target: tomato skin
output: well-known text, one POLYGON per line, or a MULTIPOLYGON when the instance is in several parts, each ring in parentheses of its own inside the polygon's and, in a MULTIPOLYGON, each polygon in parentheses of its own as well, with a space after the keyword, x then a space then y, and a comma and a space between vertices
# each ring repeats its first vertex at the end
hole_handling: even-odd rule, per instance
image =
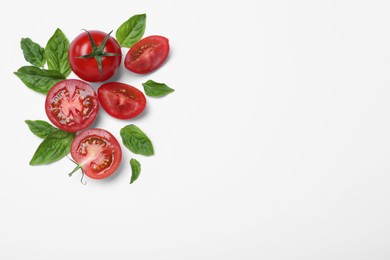
POLYGON ((102 179, 108 177, 114 173, 120 165, 122 157, 122 151, 119 143, 115 137, 112 134, 105 130, 97 128, 91 128, 83 131, 78 134, 73 141, 70 148, 71 157, 82 167, 84 173, 89 177, 95 179, 102 179))
POLYGON ((145 38, 141 40, 131 47, 126 56, 124 63, 126 68, 131 71, 135 73, 141 74, 145 74, 155 70, 162 65, 167 58, 170 50, 169 44, 169 40, 162 36, 153 35, 145 38))
POLYGON ((110 115, 116 118, 121 119, 128 119, 136 117, 144 111, 146 104, 146 99, 144 95, 141 91, 134 87, 123 83, 117 82, 110 82, 105 84, 104 84, 98 88, 98 98, 101 105, 106 112, 110 115))
POLYGON ((99 104, 97 95, 94 89, 87 83, 83 81, 74 79, 67 80, 64 80, 57 83, 50 89, 46 97, 45 108, 46 113, 50 121, 57 127, 62 130, 70 132, 76 132, 86 128, 94 122, 98 114, 99 108, 99 104))
MULTIPOLYGON (((102 71, 101 75, 95 58, 78 58, 81 56, 86 55, 92 52, 92 46, 87 32, 83 32, 74 39, 70 45, 68 53, 68 59, 72 70, 77 76, 86 81, 93 82, 101 82, 109 79, 114 75, 120 66, 122 56, 102 56, 102 71)), ((106 52, 122 54, 120 46, 114 38, 110 36, 107 41, 104 50, 106 52)), ((89 31, 97 46, 100 45, 107 34, 100 31, 89 31)))

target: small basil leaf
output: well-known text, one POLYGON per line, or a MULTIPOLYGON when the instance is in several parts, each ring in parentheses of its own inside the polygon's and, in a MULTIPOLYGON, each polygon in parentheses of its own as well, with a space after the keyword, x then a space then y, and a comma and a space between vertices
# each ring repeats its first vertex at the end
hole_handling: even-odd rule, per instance
POLYGON ((141 165, 137 160, 132 158, 130 161, 131 168, 132 170, 132 174, 131 178, 130 183, 131 184, 138 179, 139 176, 141 172, 141 165))
POLYGON ((35 66, 39 67, 43 67, 46 62, 45 54, 45 50, 38 44, 34 42, 29 38, 22 38, 20 44, 23 51, 23 53, 25 60, 35 66))
POLYGON ((142 154, 140 155, 150 156, 154 154, 154 151, 152 143, 150 140, 143 131, 133 124, 123 127, 120 131, 120 136, 121 134, 123 144, 131 151, 136 154, 142 154))
POLYGON ((54 84, 66 78, 64 75, 57 71, 41 69, 37 67, 31 66, 25 66, 20 68, 17 72, 13 73, 20 78, 25 85, 33 90, 41 93, 46 94, 54 84))
POLYGON ((70 75, 71 69, 68 60, 68 55, 69 41, 61 30, 57 29, 53 35, 46 44, 45 52, 49 70, 55 70, 60 72, 66 77, 70 75))
POLYGON ((141 39, 145 31, 146 23, 146 15, 144 14, 138 14, 140 15, 135 15, 130 18, 119 27, 116 32, 116 38, 121 47, 125 47, 129 48, 132 46, 141 39))
POLYGON ((165 84, 163 83, 159 83, 152 80, 148 80, 148 81, 142 84, 146 95, 152 97, 161 97, 169 94, 170 93, 174 92, 174 89, 173 89, 169 87, 165 84))
POLYGON ((31 166, 39 165, 48 164, 59 160, 67 155, 70 151, 70 146, 75 136, 75 133, 71 133, 63 131, 55 131, 47 136, 39 146, 37 149, 30 162, 31 166))
POLYGON ((37 136, 41 138, 45 138, 50 134, 53 132, 57 131, 61 131, 59 129, 53 126, 49 123, 45 121, 41 120, 25 120, 25 122, 28 126, 31 132, 37 136))

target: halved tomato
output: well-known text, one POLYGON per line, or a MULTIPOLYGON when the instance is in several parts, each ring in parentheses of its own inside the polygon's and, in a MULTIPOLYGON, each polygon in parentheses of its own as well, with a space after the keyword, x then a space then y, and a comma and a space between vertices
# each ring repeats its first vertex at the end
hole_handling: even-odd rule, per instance
POLYGON ((64 131, 75 132, 86 128, 92 124, 97 117, 99 106, 97 95, 93 88, 87 83, 80 80, 70 79, 68 80, 64 80, 57 83, 51 88, 46 97, 45 107, 46 113, 50 121, 56 126, 64 131))
POLYGON ((78 165, 75 169, 81 168, 88 177, 95 179, 100 179, 105 178, 111 175, 116 171, 120 164, 122 156, 122 151, 117 140, 112 134, 105 130, 97 128, 92 128, 83 131, 76 136, 71 145, 70 152, 72 157, 78 165))
POLYGON ((131 47, 126 56, 124 64, 127 69, 133 72, 140 74, 145 74, 150 72, 156 69, 164 63, 168 56, 170 48, 168 39, 162 36, 150 36, 141 40, 131 47))
POLYGON ((98 88, 98 98, 101 105, 106 112, 110 115, 116 118, 121 119, 128 119, 133 118, 137 116, 142 113, 145 108, 146 104, 146 99, 144 95, 141 91, 134 87, 123 83, 115 82, 110 82, 105 84, 104 84, 98 88))

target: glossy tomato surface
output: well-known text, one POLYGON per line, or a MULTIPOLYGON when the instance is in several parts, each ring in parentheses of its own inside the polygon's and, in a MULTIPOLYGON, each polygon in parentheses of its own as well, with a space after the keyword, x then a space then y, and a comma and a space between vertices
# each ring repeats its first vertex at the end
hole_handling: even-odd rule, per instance
MULTIPOLYGON (((113 53, 120 56, 101 56, 102 70, 100 73, 98 63, 95 57, 81 58, 81 57, 89 54, 93 51, 93 47, 91 41, 87 32, 83 32, 74 39, 70 45, 68 55, 69 62, 72 70, 77 76, 84 80, 91 82, 99 82, 107 80, 115 74, 121 63, 121 49, 119 44, 113 37, 109 37, 104 47, 103 51, 106 53, 113 53)), ((107 34, 100 31, 89 31, 97 46, 100 46, 107 34)))
POLYGON ((81 132, 76 136, 71 145, 70 152, 72 157, 82 168, 84 173, 89 177, 95 179, 100 179, 105 178, 111 175, 116 171, 120 164, 122 156, 120 145, 117 140, 112 134, 105 130, 97 128, 91 128, 81 132))
POLYGON ((46 113, 50 121, 56 126, 64 131, 75 132, 86 128, 92 124, 98 115, 99 105, 97 94, 89 84, 80 80, 71 79, 69 80, 64 80, 57 83, 50 89, 46 97, 45 106, 46 113))
POLYGON ((133 118, 137 116, 142 113, 145 108, 146 104, 146 100, 144 95, 141 91, 134 87, 123 83, 115 82, 111 82, 104 84, 98 88, 98 98, 101 105, 106 112, 110 115, 116 118, 121 119, 128 119, 133 118))
POLYGON ((162 65, 167 58, 170 50, 169 44, 169 40, 162 36, 150 36, 141 40, 131 47, 126 56, 124 64, 127 69, 133 72, 140 74, 145 74, 155 70, 162 65))

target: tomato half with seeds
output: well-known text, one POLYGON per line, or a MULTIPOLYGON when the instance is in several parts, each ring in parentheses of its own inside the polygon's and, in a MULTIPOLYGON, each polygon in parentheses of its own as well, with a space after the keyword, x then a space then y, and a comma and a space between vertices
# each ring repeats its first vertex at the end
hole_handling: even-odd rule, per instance
POLYGON ((122 157, 122 151, 119 143, 117 140, 112 134, 105 130, 97 128, 90 128, 92 129, 87 129, 79 133, 74 139, 70 148, 70 152, 72 157, 78 165, 75 169, 81 168, 88 177, 95 179, 103 179, 113 174, 119 167, 122 157))
POLYGON ((120 66, 122 55, 120 46, 116 40, 108 34, 100 31, 92 30, 94 31, 86 31, 77 36, 70 45, 68 53, 68 58, 71 69, 77 76, 84 80, 91 82, 99 82, 107 80, 113 76, 120 66))
POLYGON ((133 72, 140 74, 145 74, 155 70, 162 65, 167 58, 170 50, 169 44, 169 40, 162 36, 150 36, 141 40, 131 47, 127 54, 125 58, 124 64, 127 69, 133 72))
POLYGON ((67 80, 64 80, 57 83, 50 89, 46 97, 45 106, 46 113, 50 121, 57 127, 62 130, 70 132, 76 132, 86 128, 94 122, 98 114, 99 104, 97 95, 94 89, 87 83, 80 80, 71 79, 67 80))
POLYGON ((136 117, 144 111, 146 104, 146 99, 144 95, 141 91, 134 87, 123 83, 117 82, 110 82, 105 84, 104 84, 98 88, 98 98, 101 105, 106 112, 110 115, 116 118, 121 119, 128 119, 136 117))

